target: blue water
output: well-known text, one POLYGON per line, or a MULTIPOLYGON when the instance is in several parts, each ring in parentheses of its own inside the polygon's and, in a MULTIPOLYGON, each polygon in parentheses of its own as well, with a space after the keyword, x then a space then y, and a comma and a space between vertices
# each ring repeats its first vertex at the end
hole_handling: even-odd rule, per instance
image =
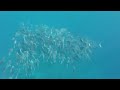
POLYGON ((50 27, 61 28, 67 28, 72 34, 76 35, 80 35, 80 36, 89 38, 97 42, 102 42, 102 48, 97 48, 97 49, 93 51, 93 53, 91 57, 92 62, 86 62, 82 63, 82 61, 80 66, 77 66, 76 70, 72 70, 71 68, 67 69, 65 67, 61 67, 57 64, 52 66, 48 64, 40 66, 41 70, 41 71, 35 74, 36 77, 41 78, 68 78, 86 78, 84 79, 91 78, 95 79, 98 78, 120 78, 120 28, 120 12, 110 11, 112 12, 104 11, 55 11, 8 11, 0 11, 0 56, 1 58, 7 55, 9 49, 12 45, 11 37, 12 39, 12 37, 19 28, 20 24, 22 23, 36 25, 46 24, 50 27))

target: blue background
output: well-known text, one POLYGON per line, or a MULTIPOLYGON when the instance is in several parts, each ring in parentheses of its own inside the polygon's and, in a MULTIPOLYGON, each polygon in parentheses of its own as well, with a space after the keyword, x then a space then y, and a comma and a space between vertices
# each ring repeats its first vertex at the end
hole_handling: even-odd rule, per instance
POLYGON ((97 42, 102 42, 102 48, 99 48, 93 51, 93 53, 91 57, 92 62, 88 62, 80 63, 82 64, 75 69, 77 70, 72 70, 71 68, 67 69, 64 68, 66 67, 61 67, 58 65, 41 65, 41 69, 39 73, 35 73, 35 77, 40 78, 120 78, 120 12, 110 11, 60 11, 12 11, 0 11, 0 56, 1 58, 7 55, 9 49, 12 45, 12 43, 11 39, 17 30, 19 30, 21 22, 22 23, 36 25, 46 24, 50 27, 61 28, 67 28, 72 34, 90 38, 91 39, 97 42))

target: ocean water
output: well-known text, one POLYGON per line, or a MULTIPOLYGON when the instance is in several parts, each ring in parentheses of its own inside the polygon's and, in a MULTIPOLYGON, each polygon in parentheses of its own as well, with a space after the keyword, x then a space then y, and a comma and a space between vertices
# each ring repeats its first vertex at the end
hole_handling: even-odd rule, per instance
MULTIPOLYGON (((82 37, 86 37, 96 42, 101 43, 102 47, 100 48, 96 48, 92 53, 90 61, 81 61, 79 65, 74 69, 72 67, 66 68, 65 66, 61 66, 58 64, 52 64, 47 63, 40 66, 40 70, 34 74, 32 78, 49 79, 51 78, 56 79, 112 79, 110 78, 115 79, 120 78, 120 27, 120 12, 118 11, 0 11, 0 58, 6 57, 11 46, 12 46, 12 42, 11 38, 12 38, 17 30, 19 30, 20 24, 24 23, 30 25, 39 25, 44 24, 50 26, 48 27, 62 28, 66 28, 74 35, 78 35, 82 37)), ((0 78, 6 78, 2 74, 3 70, 0 70, 0 78)), ((0 63, 1 67, 3 63, 0 63)))

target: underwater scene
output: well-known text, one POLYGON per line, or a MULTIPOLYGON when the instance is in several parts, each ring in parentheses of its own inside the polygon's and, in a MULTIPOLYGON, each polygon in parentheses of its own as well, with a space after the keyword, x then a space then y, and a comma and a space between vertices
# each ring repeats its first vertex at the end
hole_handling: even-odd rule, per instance
POLYGON ((120 79, 120 39, 120 11, 0 11, 0 79, 120 79))

